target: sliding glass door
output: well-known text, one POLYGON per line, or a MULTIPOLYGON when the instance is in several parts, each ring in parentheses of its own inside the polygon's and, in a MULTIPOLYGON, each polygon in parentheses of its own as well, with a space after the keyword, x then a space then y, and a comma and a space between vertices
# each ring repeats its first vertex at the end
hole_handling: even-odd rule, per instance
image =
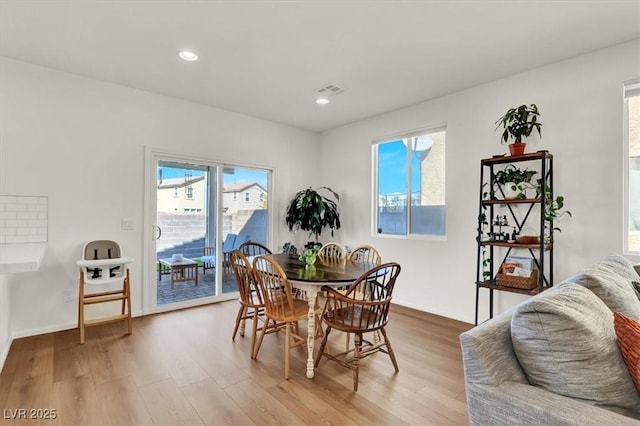
POLYGON ((145 249, 146 268, 149 278, 145 280, 145 312, 169 310, 235 298, 238 290, 228 256, 231 250, 239 248, 243 242, 256 241, 270 247, 271 216, 269 207, 272 170, 235 165, 148 151, 147 176, 154 177, 147 187, 149 192, 146 196, 147 216, 151 226, 144 231, 148 243, 145 249))
POLYGON ((156 306, 160 306, 216 296, 217 292, 214 269, 215 265, 214 257, 205 257, 205 255, 214 256, 216 251, 216 237, 217 211, 215 207, 217 166, 162 160, 157 162, 157 201, 156 224, 158 233, 156 243, 157 277, 156 306))

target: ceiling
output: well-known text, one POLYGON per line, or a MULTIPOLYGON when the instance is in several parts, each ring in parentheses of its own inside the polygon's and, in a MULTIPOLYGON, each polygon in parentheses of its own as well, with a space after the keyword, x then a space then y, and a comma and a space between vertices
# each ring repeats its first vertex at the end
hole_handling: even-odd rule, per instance
POLYGON ((115 1, 0 0, 0 54, 20 60, 314 131, 321 131, 467 88, 512 74, 640 37, 640 0, 470 1, 184 1, 115 1), (330 83, 345 90, 324 106, 315 105, 315 89, 330 83), (177 52, 190 47, 201 59, 190 64, 179 59, 177 52))

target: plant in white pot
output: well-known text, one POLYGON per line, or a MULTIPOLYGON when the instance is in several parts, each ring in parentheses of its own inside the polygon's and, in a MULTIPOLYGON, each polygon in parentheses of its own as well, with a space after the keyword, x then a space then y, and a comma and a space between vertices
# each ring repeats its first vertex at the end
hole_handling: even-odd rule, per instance
POLYGON ((502 127, 503 131, 501 138, 503 143, 508 143, 511 137, 514 143, 509 144, 510 153, 512 156, 523 155, 526 144, 522 139, 529 137, 535 129, 541 138, 541 128, 542 124, 537 120, 540 115, 538 108, 534 103, 528 106, 524 104, 516 108, 510 108, 501 118, 496 121, 497 126, 496 130, 502 127))

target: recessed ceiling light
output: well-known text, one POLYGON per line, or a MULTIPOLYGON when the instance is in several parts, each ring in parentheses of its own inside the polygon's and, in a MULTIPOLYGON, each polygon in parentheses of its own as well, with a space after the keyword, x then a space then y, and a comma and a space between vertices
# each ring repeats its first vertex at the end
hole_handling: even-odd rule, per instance
POLYGON ((194 52, 187 50, 183 50, 179 52, 179 57, 184 60, 187 61, 195 61, 199 58, 198 57, 194 52))
POLYGON ((329 99, 325 98, 317 98, 316 101, 317 104, 321 105, 325 105, 329 103, 329 99))

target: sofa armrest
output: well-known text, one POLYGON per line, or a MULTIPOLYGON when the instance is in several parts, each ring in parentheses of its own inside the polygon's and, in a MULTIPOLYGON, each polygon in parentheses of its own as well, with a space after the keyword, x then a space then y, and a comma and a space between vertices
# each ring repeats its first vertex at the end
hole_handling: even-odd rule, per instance
POLYGON ((640 422, 632 418, 547 391, 541 388, 514 382, 505 381, 498 386, 494 386, 482 384, 466 384, 466 391, 469 415, 469 424, 474 426, 491 425, 531 425, 535 424, 565 426, 600 426, 604 425, 631 426, 638 426, 640 422))

